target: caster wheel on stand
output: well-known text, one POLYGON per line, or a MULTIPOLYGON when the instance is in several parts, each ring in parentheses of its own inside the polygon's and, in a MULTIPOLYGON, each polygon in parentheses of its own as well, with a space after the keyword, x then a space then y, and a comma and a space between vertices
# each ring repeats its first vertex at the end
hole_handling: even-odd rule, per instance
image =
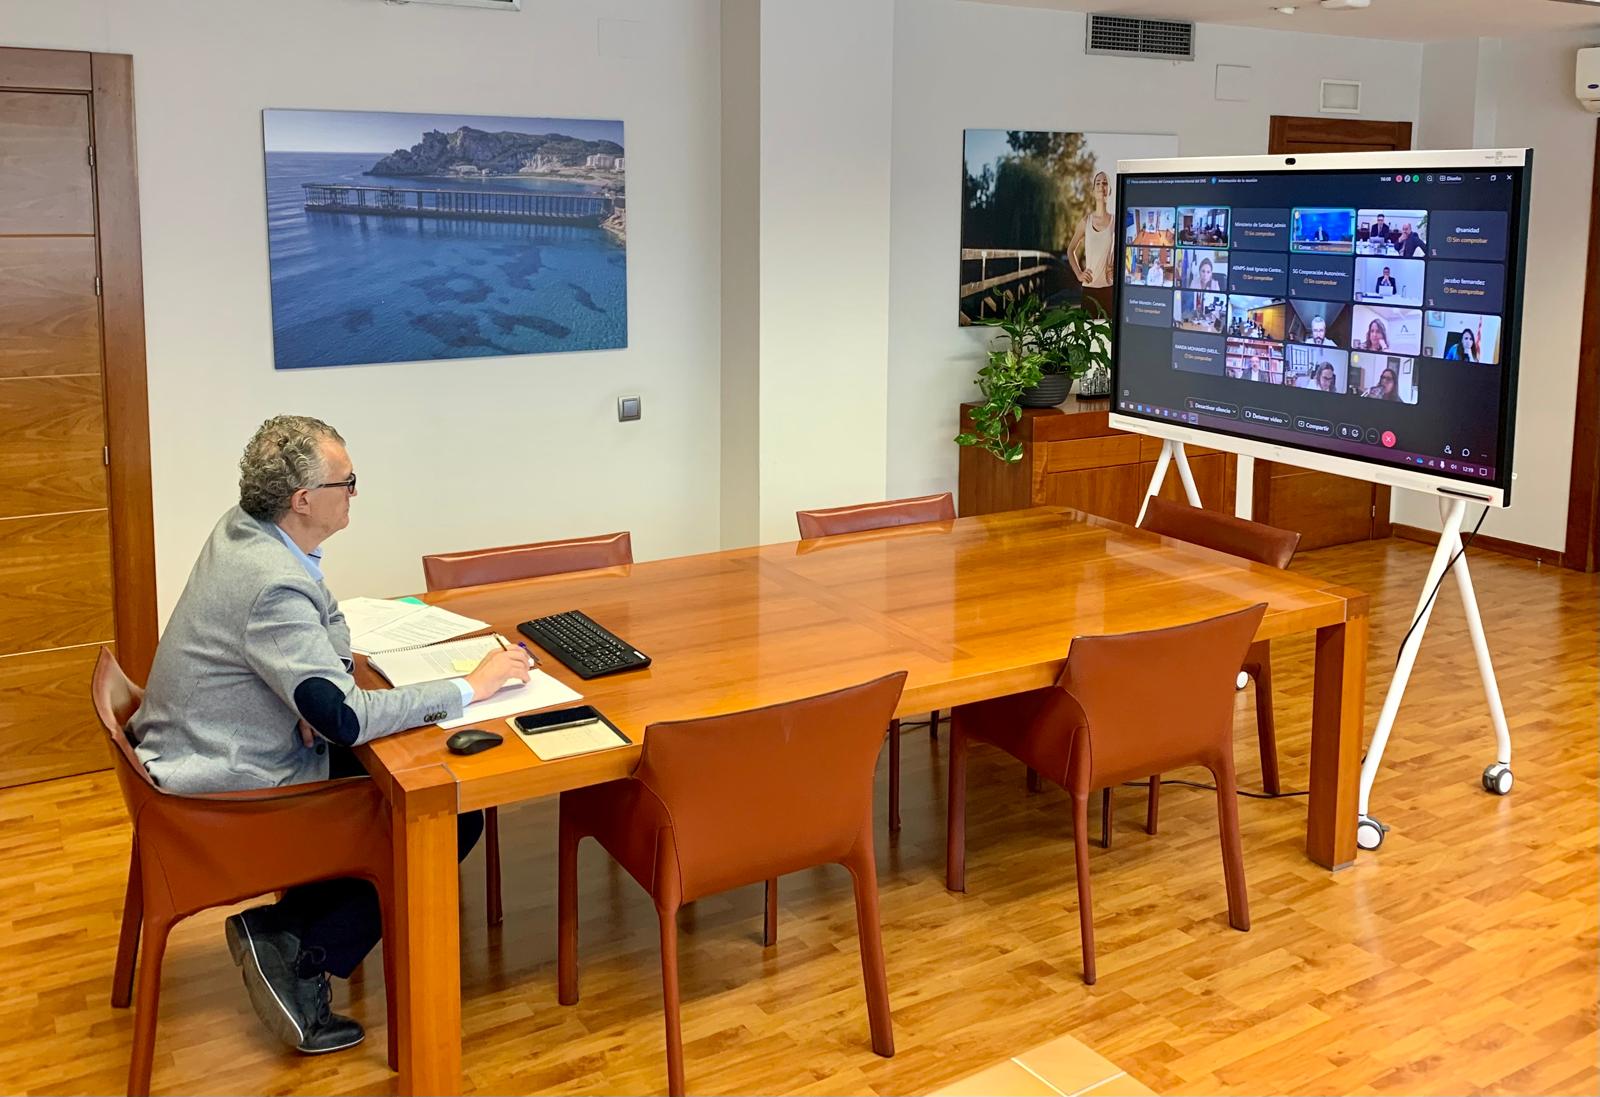
POLYGON ((1496 795, 1504 796, 1510 792, 1513 786, 1514 780, 1512 772, 1508 764, 1496 763, 1486 767, 1482 777, 1482 786, 1486 791, 1496 795))
POLYGON ((1378 849, 1382 844, 1389 827, 1368 816, 1362 816, 1358 822, 1356 837, 1357 844, 1360 849, 1370 851, 1378 849))

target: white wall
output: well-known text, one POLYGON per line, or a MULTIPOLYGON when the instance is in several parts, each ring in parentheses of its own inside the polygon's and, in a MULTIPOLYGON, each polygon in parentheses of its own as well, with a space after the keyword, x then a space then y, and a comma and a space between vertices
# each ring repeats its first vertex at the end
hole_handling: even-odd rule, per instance
MULTIPOLYGON (((1600 45, 1600 32, 1559 32, 1513 38, 1430 44, 1424 48, 1424 79, 1442 68, 1453 72, 1452 85, 1469 80, 1476 90, 1471 129, 1482 145, 1534 148, 1533 186, 1525 283, 1512 506, 1486 516, 1483 534, 1559 551, 1564 548, 1586 253, 1590 234, 1597 229, 1588 222, 1597 119, 1578 106, 1573 93, 1574 53, 1579 48, 1600 45)), ((1462 125, 1460 103, 1447 94, 1431 91, 1423 96, 1419 132, 1431 140, 1436 134, 1455 142, 1462 125)), ((1437 505, 1431 498, 1396 492, 1393 520, 1436 530, 1439 526, 1437 505)))
POLYGON ((731 0, 722 4, 720 51, 721 65, 721 389, 720 393, 721 479, 721 546, 730 548, 759 542, 760 456, 760 248, 761 3, 731 0))
POLYGON ((1362 80, 1364 118, 1413 120, 1418 107, 1420 45, 1201 25, 1196 32, 1196 61, 1183 63, 1084 55, 1084 16, 1076 13, 933 0, 899 4, 895 25, 888 492, 892 497, 955 489, 957 404, 976 395, 972 380, 981 362, 987 330, 956 326, 962 129, 1013 128, 1177 134, 1182 156, 1265 152, 1270 114, 1317 115, 1320 78, 1362 80), (1218 102, 1213 97, 1216 64, 1250 65, 1253 91, 1248 102, 1218 102))
POLYGON ((1454 149, 1474 147, 1479 39, 1464 39, 1428 44, 1423 47, 1418 111, 1414 133, 1414 146, 1420 149, 1454 149))
POLYGON ((421 553, 631 528, 640 557, 710 550, 718 543, 719 135, 717 0, 537 0, 519 14, 362 0, 0 0, 0 44, 131 53, 134 57, 148 345, 158 591, 163 618, 181 589, 196 550, 218 515, 236 499, 237 455, 256 423, 288 410, 327 418, 346 436, 363 483, 353 524, 328 545, 329 581, 342 596, 420 589, 421 553), (272 361, 260 112, 265 106, 619 118, 625 121, 629 163, 629 347, 616 351, 274 372, 272 361), (600 56, 598 19, 641 23, 622 36, 633 56, 600 56), (625 391, 645 397, 642 422, 618 424, 614 398, 625 391))
POLYGON ((794 510, 882 498, 885 490, 889 323, 884 306, 890 279, 890 149, 895 0, 761 0, 760 255, 760 535, 763 542, 795 538, 794 510))

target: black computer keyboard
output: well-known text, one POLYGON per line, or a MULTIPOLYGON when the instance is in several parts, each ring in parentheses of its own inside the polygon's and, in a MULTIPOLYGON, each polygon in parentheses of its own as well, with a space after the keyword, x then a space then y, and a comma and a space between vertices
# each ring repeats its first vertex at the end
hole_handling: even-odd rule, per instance
POLYGON ((596 623, 581 611, 573 610, 527 621, 518 625, 518 630, 582 678, 589 679, 608 674, 647 667, 651 662, 650 658, 596 623))

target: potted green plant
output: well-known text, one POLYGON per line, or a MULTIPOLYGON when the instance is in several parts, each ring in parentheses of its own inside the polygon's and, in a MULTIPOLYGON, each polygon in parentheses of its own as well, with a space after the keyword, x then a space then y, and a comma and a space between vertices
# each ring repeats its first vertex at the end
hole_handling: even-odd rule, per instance
POLYGON ((1060 404, 1070 392, 1073 381, 1096 367, 1109 368, 1110 353, 1103 311, 1095 300, 1086 297, 1082 303, 1048 308, 1033 294, 1022 297, 995 298, 998 312, 977 322, 1003 331, 1005 346, 991 346, 987 362, 975 380, 983 399, 972 409, 972 430, 956 436, 958 445, 981 447, 1003 461, 1014 462, 1022 458, 1022 444, 1010 438, 1010 424, 1020 421, 1023 407, 1052 407, 1060 404))

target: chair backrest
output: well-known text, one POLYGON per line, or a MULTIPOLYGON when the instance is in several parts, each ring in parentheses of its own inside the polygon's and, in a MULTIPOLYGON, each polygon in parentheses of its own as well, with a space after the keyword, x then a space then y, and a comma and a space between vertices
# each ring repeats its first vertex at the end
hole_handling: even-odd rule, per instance
POLYGON ((376 881, 389 880, 391 858, 387 801, 371 780, 334 781, 203 795, 182 795, 158 788, 136 755, 124 729, 142 701, 143 691, 128 680, 110 651, 102 647, 91 681, 91 696, 108 739, 113 765, 134 829, 146 911, 158 910, 177 917, 315 880, 359 875, 376 881))
POLYGON ((1216 756, 1217 751, 1231 750, 1236 675, 1267 609, 1264 603, 1213 618, 1168 628, 1108 636, 1075 637, 1058 683, 1081 707, 1087 727, 1091 774, 1097 777, 1141 776, 1216 756))
POLYGON ((422 559, 427 591, 433 591, 629 564, 633 562, 630 532, 619 532, 605 535, 485 549, 456 553, 425 555, 422 559))
POLYGON ((804 540, 847 533, 913 524, 954 520, 956 515, 951 493, 940 494, 825 509, 796 511, 800 537, 804 540))
POLYGON ((1140 525, 1142 529, 1209 548, 1277 568, 1286 568, 1292 559, 1302 534, 1212 511, 1151 497, 1140 525))
POLYGON ((91 698, 106 736, 118 782, 131 819, 136 819, 142 803, 158 794, 153 781, 135 753, 125 729, 142 702, 144 690, 129 681, 109 648, 101 647, 91 680, 91 698))
POLYGON ((872 803, 874 772, 886 729, 899 700, 907 675, 903 670, 860 685, 781 704, 716 717, 652 724, 644 732, 641 762, 633 775, 661 800, 672 820, 684 900, 844 857, 859 841, 872 841, 872 803))

